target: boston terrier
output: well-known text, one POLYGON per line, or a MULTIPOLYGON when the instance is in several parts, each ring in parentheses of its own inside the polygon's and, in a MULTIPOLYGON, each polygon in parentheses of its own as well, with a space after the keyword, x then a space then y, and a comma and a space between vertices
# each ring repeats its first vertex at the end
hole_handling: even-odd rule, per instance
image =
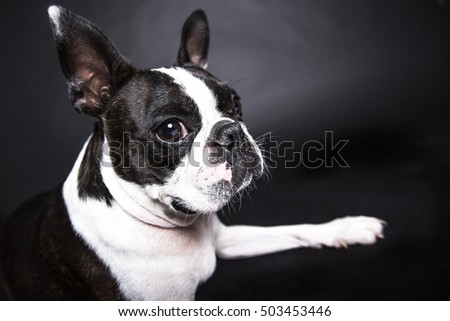
POLYGON ((153 69, 138 69, 128 62, 97 27, 85 19, 59 6, 51 6, 48 11, 62 71, 68 83, 70 100, 76 110, 96 118, 94 130, 84 145, 72 170, 63 184, 50 192, 44 193, 23 204, 7 222, 3 239, 3 287, 12 300, 194 300, 197 287, 211 276, 215 268, 216 256, 227 259, 252 257, 300 247, 345 247, 352 244, 372 244, 383 235, 383 220, 364 216, 340 218, 327 223, 265 227, 224 225, 215 214, 228 203, 241 196, 243 191, 265 171, 261 150, 244 125, 240 97, 232 87, 206 71, 209 39, 209 28, 205 13, 201 9, 191 13, 183 27, 176 65, 153 69))

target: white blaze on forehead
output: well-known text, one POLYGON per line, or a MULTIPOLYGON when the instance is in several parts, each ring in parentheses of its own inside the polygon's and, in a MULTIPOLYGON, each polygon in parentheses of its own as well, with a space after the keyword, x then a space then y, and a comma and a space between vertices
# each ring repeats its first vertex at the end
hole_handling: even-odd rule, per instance
POLYGON ((203 81, 195 77, 188 71, 182 68, 172 67, 174 68, 161 68, 151 70, 156 71, 169 75, 172 78, 174 83, 178 84, 189 97, 194 101, 198 108, 202 121, 202 127, 205 129, 209 129, 222 117, 220 113, 217 109, 217 101, 213 93, 203 81))

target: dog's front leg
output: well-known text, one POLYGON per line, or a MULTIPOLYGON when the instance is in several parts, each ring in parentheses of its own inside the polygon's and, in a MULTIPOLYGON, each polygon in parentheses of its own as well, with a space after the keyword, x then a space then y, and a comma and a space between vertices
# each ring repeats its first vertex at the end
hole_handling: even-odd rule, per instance
POLYGON ((323 246, 336 247, 346 247, 353 244, 362 244, 366 245, 375 243, 378 238, 383 238, 383 221, 372 217, 359 216, 357 217, 346 217, 334 220, 330 222, 322 224, 307 224, 265 227, 238 225, 239 226, 226 226, 217 220, 215 239, 215 243, 216 253, 219 257, 228 259, 252 257, 300 247, 312 247, 319 248, 323 246))

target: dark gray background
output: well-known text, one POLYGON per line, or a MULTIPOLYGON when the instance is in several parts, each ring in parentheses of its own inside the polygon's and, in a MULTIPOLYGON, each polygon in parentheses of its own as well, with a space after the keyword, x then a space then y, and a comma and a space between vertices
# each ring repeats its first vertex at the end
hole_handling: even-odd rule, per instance
MULTIPOLYGON (((333 131, 336 139, 350 140, 342 153, 351 168, 287 169, 280 166, 272 171, 272 179, 258 182, 258 189, 243 201, 241 211, 225 210, 225 222, 265 225, 296 223, 317 223, 348 215, 373 215, 389 221, 385 240, 372 247, 353 247, 347 250, 295 250, 248 260, 219 261, 215 275, 199 289, 197 299, 332 299, 450 299, 449 203, 450 119, 450 10, 444 1, 363 1, 359 0, 335 1, 310 0, 302 1, 54 1, 97 23, 123 54, 140 67, 157 67, 174 63, 184 19, 195 9, 203 8, 209 17, 212 34, 208 69, 221 79, 231 81, 243 100, 246 121, 255 137, 270 131, 279 140, 293 140, 298 148, 309 139, 323 141, 325 131, 333 131)), ((60 71, 46 13, 49 1, 3 1, 0 6, 1 42, 1 149, 0 214, 3 219, 23 201, 39 192, 50 189, 65 179, 93 125, 93 119, 75 113, 70 107, 65 82, 60 71)))

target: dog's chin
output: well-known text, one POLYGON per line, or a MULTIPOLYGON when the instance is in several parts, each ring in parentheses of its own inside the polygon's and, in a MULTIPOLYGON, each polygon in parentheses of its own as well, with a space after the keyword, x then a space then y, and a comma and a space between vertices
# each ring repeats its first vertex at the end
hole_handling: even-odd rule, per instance
POLYGON ((203 194, 202 201, 193 195, 192 199, 187 198, 173 197, 170 198, 170 207, 174 209, 178 214, 191 215, 206 215, 215 213, 219 211, 230 202, 240 189, 246 188, 243 185, 238 188, 234 187, 229 181, 221 180, 214 184, 209 185, 207 189, 197 192, 203 194), (204 201, 205 198, 208 201, 204 201))

